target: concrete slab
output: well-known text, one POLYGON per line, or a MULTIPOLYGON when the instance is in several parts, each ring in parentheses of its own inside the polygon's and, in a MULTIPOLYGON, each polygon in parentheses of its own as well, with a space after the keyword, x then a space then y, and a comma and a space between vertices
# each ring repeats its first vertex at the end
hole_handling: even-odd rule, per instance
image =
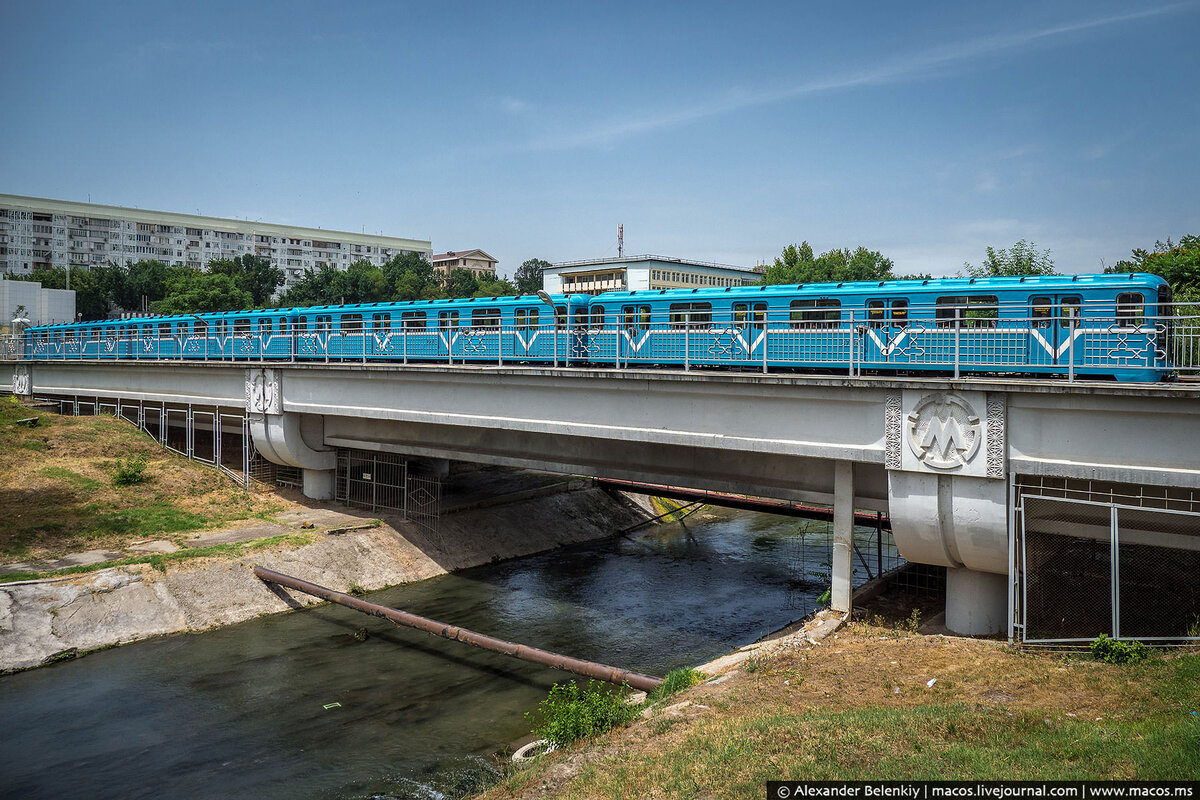
POLYGON ((172 541, 164 540, 156 540, 152 541, 133 543, 127 548, 130 552, 155 554, 172 553, 177 551, 181 548, 172 541))

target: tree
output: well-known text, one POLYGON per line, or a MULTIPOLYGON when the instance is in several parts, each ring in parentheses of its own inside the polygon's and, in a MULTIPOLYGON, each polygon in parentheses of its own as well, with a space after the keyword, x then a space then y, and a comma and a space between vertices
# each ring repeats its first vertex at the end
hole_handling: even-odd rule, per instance
POLYGON ((366 260, 361 260, 351 264, 345 272, 336 272, 331 282, 330 290, 338 303, 364 303, 379 302, 390 298, 392 291, 387 280, 379 267, 366 260))
POLYGON ((147 304, 162 300, 166 295, 168 283, 175 273, 175 269, 158 260, 142 260, 131 265, 124 271, 114 265, 112 274, 108 281, 111 295, 117 304, 127 310, 139 310, 143 308, 143 297, 147 304))
POLYGON ((1171 286, 1176 300, 1190 302, 1200 298, 1200 236, 1184 235, 1177 245, 1170 240, 1156 242, 1153 250, 1132 249, 1132 258, 1120 261, 1105 269, 1105 273, 1119 273, 1142 272, 1158 275, 1166 280, 1171 286))
POLYGON ((307 269, 301 279, 293 284, 279 299, 279 305, 287 307, 299 307, 336 304, 338 301, 333 288, 333 282, 338 273, 336 268, 326 264, 315 270, 307 269))
POLYGON ((535 293, 543 287, 542 270, 552 266, 549 262, 535 258, 527 260, 520 265, 513 276, 513 280, 518 293, 523 295, 535 293))
POLYGON ((872 251, 860 246, 853 251, 844 248, 831 250, 815 257, 811 246, 805 241, 798 245, 787 245, 775 262, 764 271, 763 284, 796 284, 826 282, 896 280, 892 270, 893 262, 877 251, 872 251))
POLYGON ((237 287, 251 294, 253 307, 262 307, 268 305, 273 294, 284 281, 284 274, 281 268, 272 266, 269 259, 250 254, 246 254, 232 259, 218 259, 210 261, 207 266, 208 273, 228 275, 237 287))
POLYGON ((1057 274, 1048 248, 1039 252, 1033 243, 1021 239, 1010 248, 997 250, 988 245, 986 249, 986 258, 978 267, 964 262, 964 268, 970 277, 997 277, 1008 276, 1019 277, 1057 274))
POLYGON ((485 297, 514 296, 519 294, 516 286, 508 280, 501 278, 485 278, 479 280, 477 289, 472 297, 485 297))
POLYGON ((169 282, 165 297, 157 305, 157 310, 165 314, 178 314, 244 310, 252 307, 252 296, 248 291, 241 289, 229 275, 217 273, 208 273, 185 268, 175 272, 169 282))
POLYGON ((443 286, 447 295, 452 298, 463 298, 472 297, 479 288, 479 282, 474 273, 462 267, 451 270, 443 280, 443 286))
POLYGON ((385 278, 392 290, 392 298, 398 300, 437 299, 444 296, 432 266, 420 252, 410 252, 390 258, 381 268, 385 278))
MULTIPOLYGON (((110 308, 110 300, 105 294, 103 280, 106 274, 105 269, 100 267, 90 270, 79 267, 70 267, 70 289, 75 292, 76 315, 83 320, 106 319, 110 308)), ((67 269, 52 267, 48 269, 38 269, 25 276, 13 275, 9 279, 40 282, 43 288, 54 289, 65 289, 67 285, 67 269)))

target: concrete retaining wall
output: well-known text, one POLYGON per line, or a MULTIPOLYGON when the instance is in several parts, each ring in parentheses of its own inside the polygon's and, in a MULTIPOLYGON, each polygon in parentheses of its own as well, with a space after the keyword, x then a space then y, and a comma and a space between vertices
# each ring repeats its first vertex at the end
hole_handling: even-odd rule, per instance
MULTIPOLYGON (((443 517, 438 535, 405 523, 335 535, 324 534, 314 543, 291 550, 258 552, 236 560, 201 559, 170 566, 165 574, 147 565, 114 568, 67 579, 0 585, 0 672, 37 666, 57 654, 122 644, 158 635, 213 628, 288 609, 290 605, 250 572, 254 563, 344 592, 355 586, 368 590, 428 578, 450 571, 604 537, 641 519, 636 508, 595 488, 528 499, 508 505, 455 513, 443 517)), ((307 605, 318 600, 296 594, 307 605)))

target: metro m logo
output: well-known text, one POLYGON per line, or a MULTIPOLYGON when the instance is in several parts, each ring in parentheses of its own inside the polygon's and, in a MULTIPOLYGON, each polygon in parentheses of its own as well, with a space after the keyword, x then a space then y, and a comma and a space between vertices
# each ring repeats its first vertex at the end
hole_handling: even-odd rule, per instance
POLYGON ((907 437, 910 448, 919 461, 932 469, 947 470, 960 468, 972 460, 978 451, 982 436, 982 428, 979 418, 965 400, 953 394, 937 393, 924 398, 907 417, 907 437))

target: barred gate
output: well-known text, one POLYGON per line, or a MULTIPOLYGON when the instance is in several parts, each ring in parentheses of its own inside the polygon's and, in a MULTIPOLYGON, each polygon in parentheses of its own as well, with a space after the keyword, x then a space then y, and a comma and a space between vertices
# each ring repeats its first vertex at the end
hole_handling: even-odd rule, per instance
POLYGON ((1167 489, 1148 494, 1133 487, 1089 481, 1028 478, 1018 480, 1014 518, 1015 591, 1013 597, 1013 634, 1022 641, 1040 644, 1083 644, 1103 633, 1113 638, 1168 642, 1200 639, 1200 496, 1189 490, 1167 489))
POLYGON ((338 449, 334 498, 346 504, 377 510, 399 512, 405 519, 426 529, 435 535, 439 533, 441 483, 438 478, 418 474, 405 459, 395 454, 349 449, 338 449))

